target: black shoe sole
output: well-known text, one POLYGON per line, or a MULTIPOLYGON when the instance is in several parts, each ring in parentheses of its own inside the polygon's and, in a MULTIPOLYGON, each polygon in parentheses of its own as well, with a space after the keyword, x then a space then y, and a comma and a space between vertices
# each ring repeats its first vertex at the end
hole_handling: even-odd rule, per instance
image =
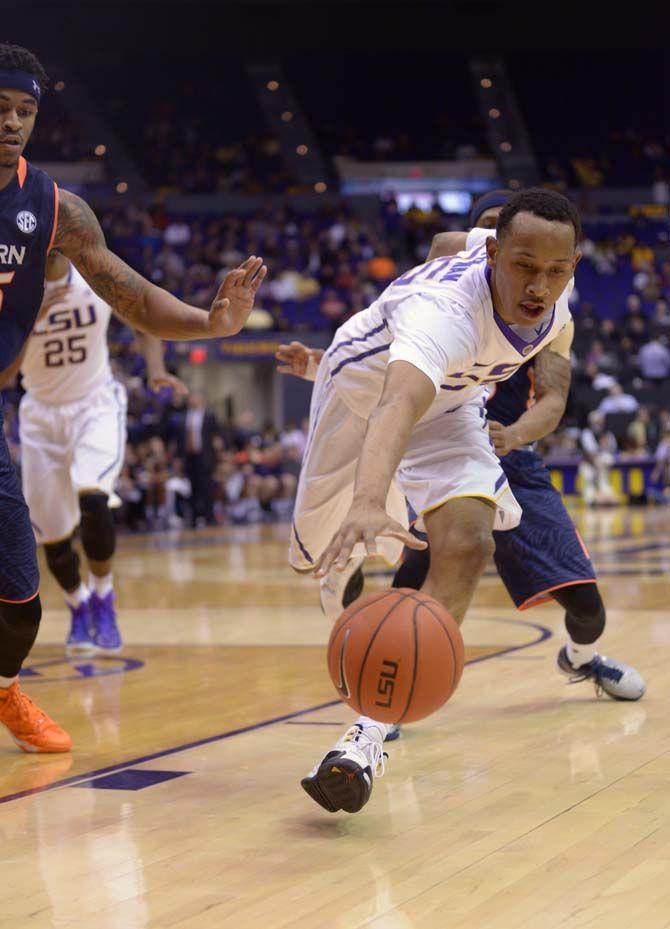
POLYGON ((364 586, 364 575, 361 567, 359 567, 349 580, 345 588, 342 598, 342 605, 344 609, 361 596, 364 586))
POLYGON ((368 801, 372 790, 372 776, 369 768, 361 769, 359 765, 346 759, 333 759, 323 762, 314 776, 303 778, 301 785, 311 798, 329 812, 336 812, 341 809, 350 813, 359 812, 368 801), (369 785, 364 776, 366 771, 370 781, 369 785))

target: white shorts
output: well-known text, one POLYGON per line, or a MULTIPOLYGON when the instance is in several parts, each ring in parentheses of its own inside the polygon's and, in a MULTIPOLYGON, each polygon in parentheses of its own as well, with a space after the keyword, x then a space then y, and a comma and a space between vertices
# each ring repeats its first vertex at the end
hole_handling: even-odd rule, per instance
POLYGON ((125 446, 127 397, 124 386, 113 380, 82 400, 66 404, 45 404, 26 394, 21 401, 19 415, 19 430, 21 446, 21 469, 23 490, 38 543, 53 542, 68 537, 80 522, 79 494, 85 490, 98 491, 111 496, 123 462, 125 446))
MULTIPOLYGON (((490 441, 483 402, 465 405, 415 427, 387 498, 387 513, 404 525, 408 525, 406 499, 417 515, 422 515, 452 499, 471 496, 490 500, 496 507, 494 529, 513 529, 520 521, 521 509, 511 491, 490 441)), ((308 569, 317 561, 339 528, 351 505, 356 467, 368 422, 351 411, 336 390, 326 365, 321 365, 315 384, 310 413, 310 428, 297 491, 289 551, 290 565, 299 570, 308 569)), ((401 556, 403 544, 395 539, 378 539, 378 549, 389 563, 395 564, 401 556)), ((364 546, 360 543, 354 550, 354 555, 365 554, 364 546)))

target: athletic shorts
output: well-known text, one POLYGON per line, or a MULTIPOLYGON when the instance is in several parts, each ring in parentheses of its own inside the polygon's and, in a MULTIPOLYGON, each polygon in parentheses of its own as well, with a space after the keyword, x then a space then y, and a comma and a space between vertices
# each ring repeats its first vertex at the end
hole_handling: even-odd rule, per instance
POLYGON ((16 470, 11 460, 2 428, 2 417, 0 414, 0 602, 24 602, 34 598, 38 592, 39 584, 39 575, 37 562, 35 538, 31 527, 28 508, 24 499, 16 470))
POLYGON ((124 458, 126 431, 126 393, 122 384, 112 381, 95 391, 85 399, 67 404, 53 405, 43 403, 26 394, 20 404, 20 433, 23 489, 30 511, 30 517, 38 543, 54 542, 69 537, 80 522, 79 494, 86 491, 112 494, 124 458))
MULTIPOLYGON (((515 527, 520 517, 520 508, 509 488, 508 482, 490 443, 484 408, 480 402, 464 405, 427 422, 419 422, 413 431, 387 498, 387 513, 402 524, 408 526, 405 497, 415 512, 422 515, 454 498, 474 496, 490 500, 496 507, 495 527, 502 530, 515 527)), ((318 560, 341 525, 351 505, 357 464, 368 422, 351 411, 333 384, 327 365, 320 365, 312 397, 309 432, 298 485, 289 552, 290 564, 298 570, 308 569, 318 560)), ((391 566, 398 561, 402 553, 402 543, 394 539, 380 538, 377 542, 379 552, 391 566)), ((354 548, 354 555, 365 554, 363 543, 354 548)))
POLYGON ((549 473, 540 456, 529 450, 516 450, 504 457, 501 462, 511 488, 523 511, 520 523, 511 532, 494 532, 495 546, 494 560, 499 574, 516 606, 523 609, 551 600, 551 592, 561 587, 587 582, 596 582, 595 570, 584 544, 564 505, 560 494, 552 485, 549 473))

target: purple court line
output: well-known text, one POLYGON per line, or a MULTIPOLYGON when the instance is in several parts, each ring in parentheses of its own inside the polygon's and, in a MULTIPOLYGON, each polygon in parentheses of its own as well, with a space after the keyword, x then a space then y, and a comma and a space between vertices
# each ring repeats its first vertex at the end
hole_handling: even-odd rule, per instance
MULTIPOLYGON (((294 719, 330 707, 341 705, 343 701, 337 699, 307 708, 187 743, 171 748, 158 751, 150 754, 69 777, 40 787, 30 788, 0 797, 0 804, 56 789, 73 785, 103 775, 120 771, 133 766, 146 763, 195 748, 224 740, 294 719)), ((538 645, 552 636, 551 630, 539 624, 523 620, 495 618, 490 621, 524 626, 537 630, 540 636, 529 643, 508 647, 500 651, 466 661, 466 666, 479 663, 538 645)))

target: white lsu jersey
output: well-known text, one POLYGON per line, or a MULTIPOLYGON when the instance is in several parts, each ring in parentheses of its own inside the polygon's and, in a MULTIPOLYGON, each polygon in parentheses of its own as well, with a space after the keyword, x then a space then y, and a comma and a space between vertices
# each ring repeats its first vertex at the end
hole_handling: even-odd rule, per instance
POLYGON ((107 342, 107 331, 112 309, 95 294, 71 263, 67 278, 46 282, 45 292, 69 282, 73 290, 66 302, 53 305, 44 318, 38 320, 28 342, 21 368, 25 390, 41 402, 54 405, 70 403, 84 398, 112 379, 107 342))
POLYGON ((438 258, 410 270, 393 282, 368 309, 355 315, 339 328, 325 356, 333 384, 348 407, 357 415, 367 418, 379 402, 388 364, 396 360, 408 361, 432 379, 437 396, 420 421, 428 421, 467 403, 485 399, 487 386, 508 378, 523 364, 553 340, 571 319, 568 301, 572 283, 565 289, 550 312, 531 332, 532 340, 524 340, 493 309, 486 257, 485 239, 493 232, 474 229, 468 240, 470 247, 454 256, 438 258))

